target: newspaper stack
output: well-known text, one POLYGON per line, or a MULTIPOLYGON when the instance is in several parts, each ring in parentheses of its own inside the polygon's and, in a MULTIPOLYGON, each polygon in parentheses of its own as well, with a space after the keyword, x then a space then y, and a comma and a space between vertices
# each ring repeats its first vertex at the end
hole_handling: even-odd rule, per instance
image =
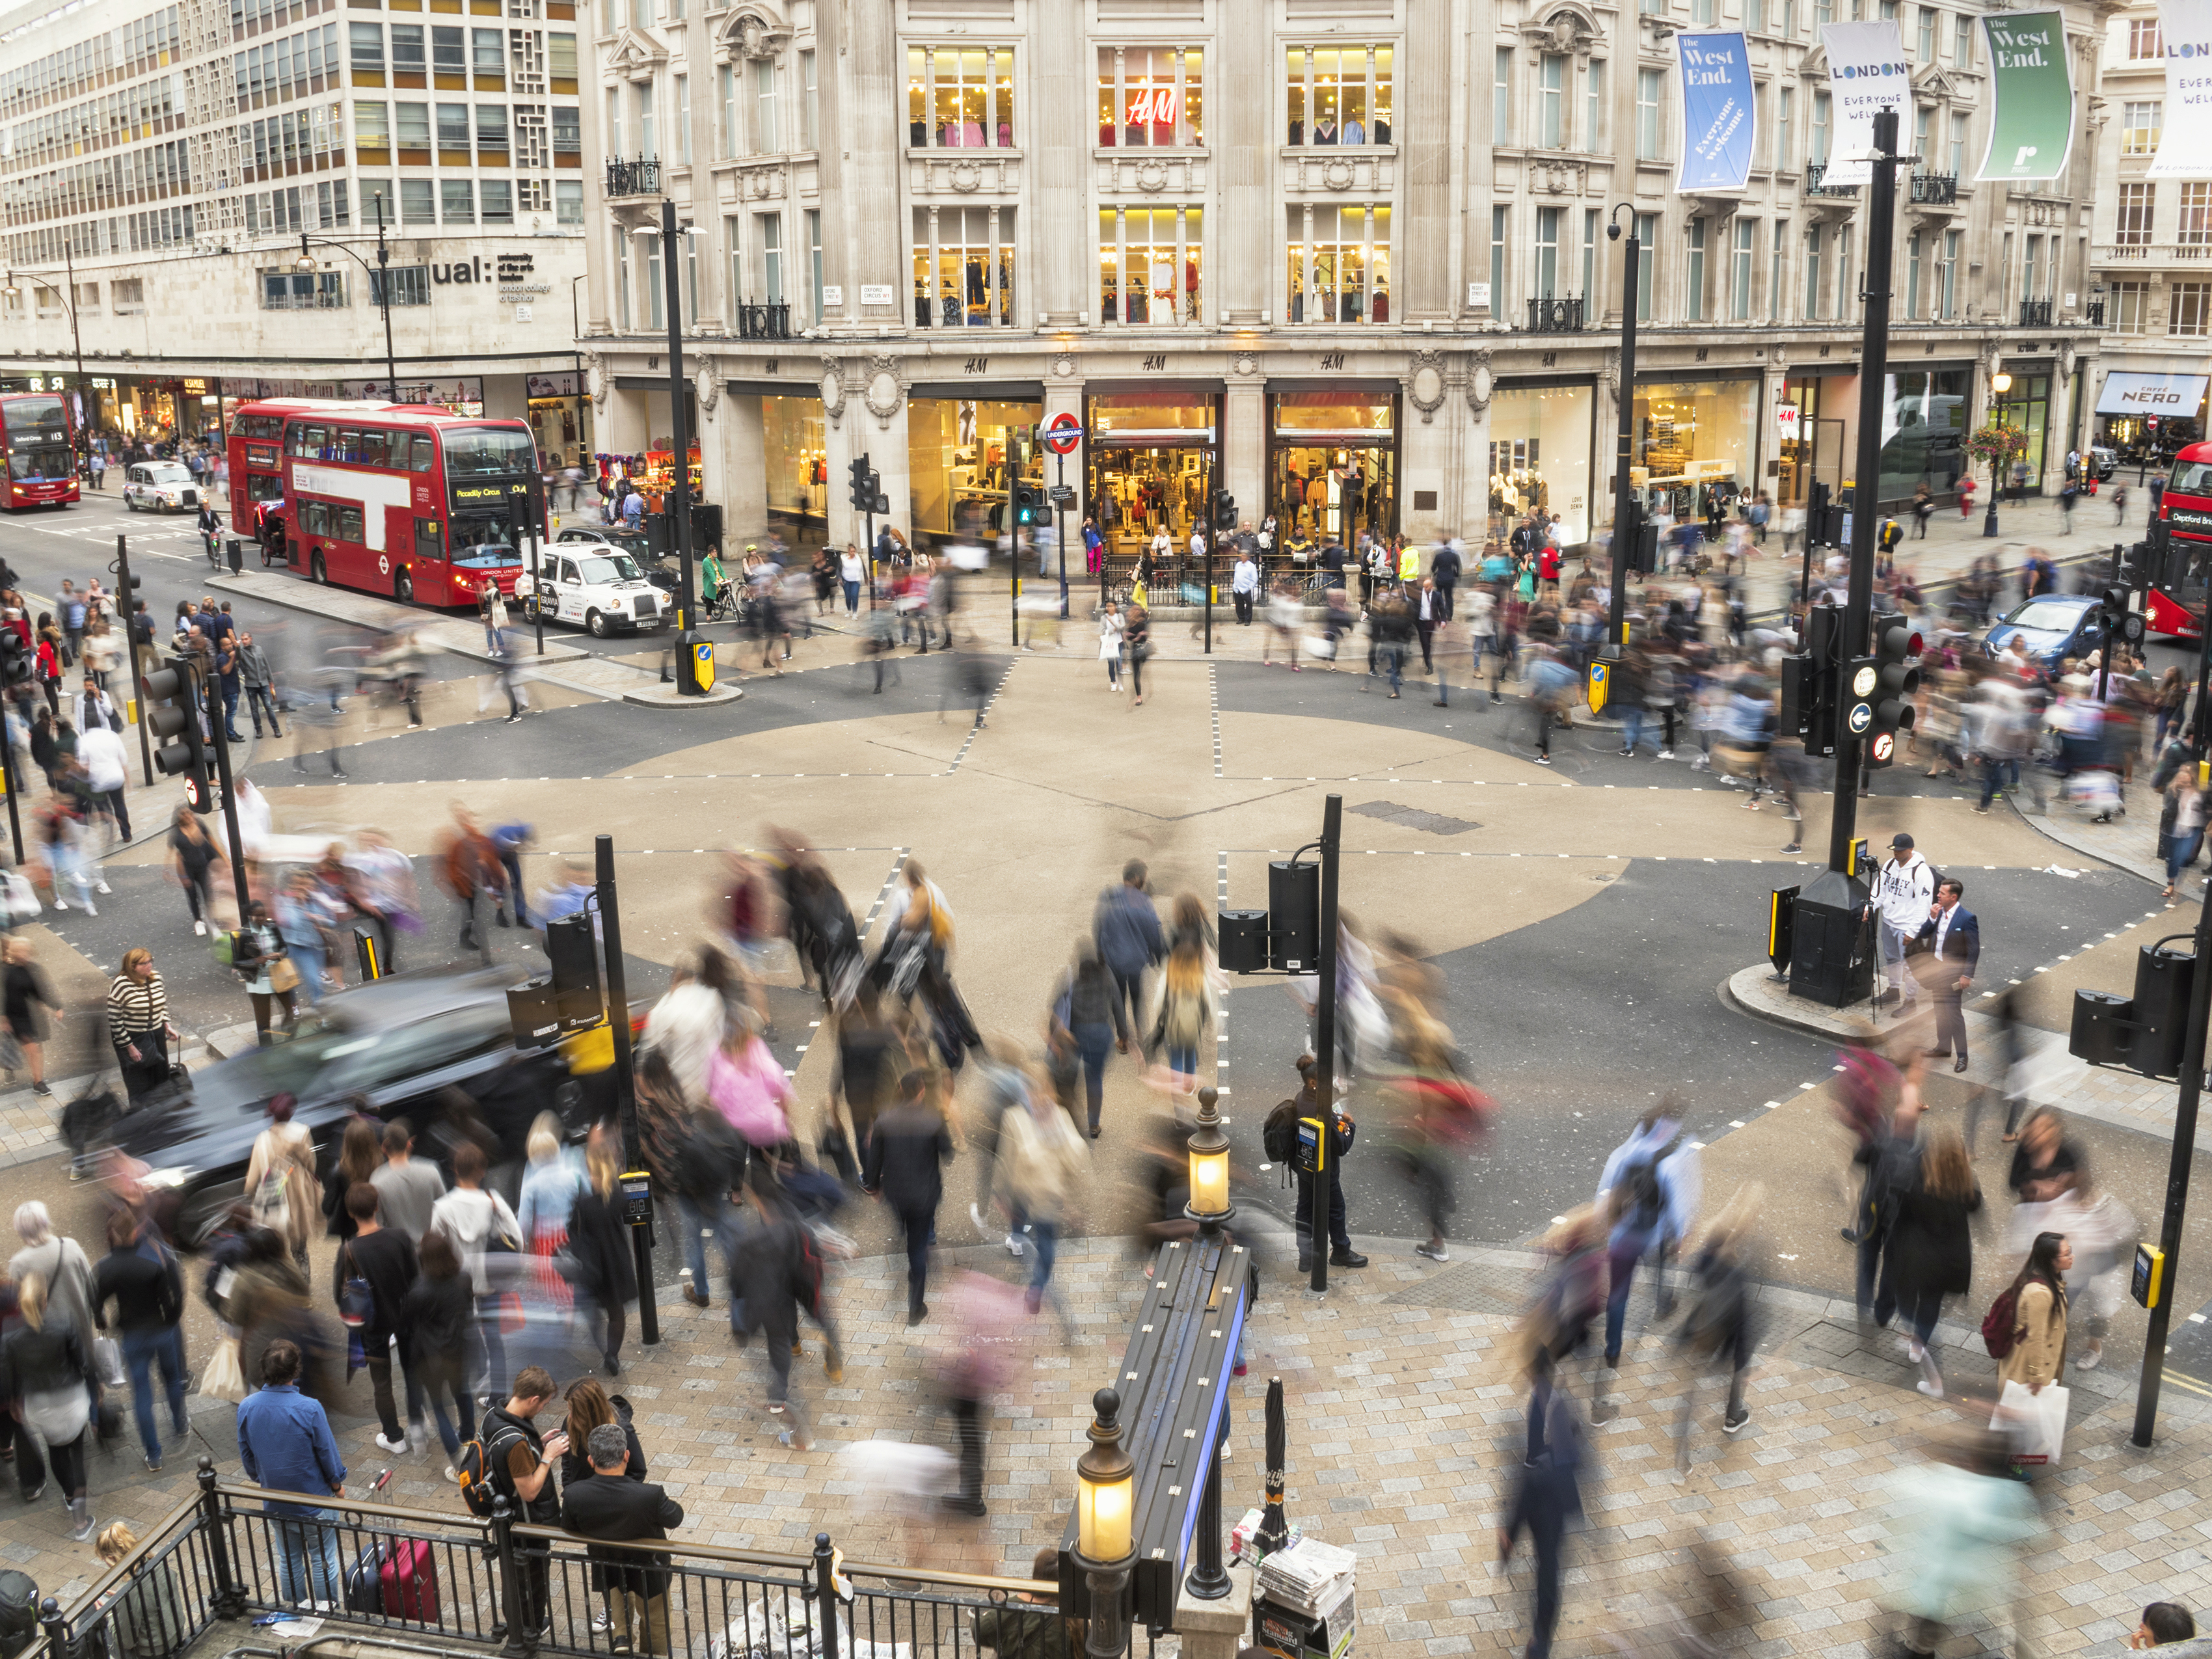
POLYGON ((1258 1584, 1262 1595, 1281 1607, 1311 1618, 1322 1618, 1340 1604, 1352 1588, 1356 1559, 1354 1553, 1309 1537, 1266 1558, 1258 1567, 1258 1584))

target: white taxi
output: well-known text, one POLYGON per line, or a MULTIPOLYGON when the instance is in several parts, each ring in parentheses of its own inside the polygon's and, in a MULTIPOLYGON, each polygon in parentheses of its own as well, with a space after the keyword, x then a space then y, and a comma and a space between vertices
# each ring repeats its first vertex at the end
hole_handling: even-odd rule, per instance
POLYGON ((196 511, 200 504, 200 488, 186 466, 175 461, 155 461, 133 464, 128 467, 122 495, 127 511, 196 511))
POLYGON ((664 627, 661 592, 647 581, 637 563, 629 554, 599 546, 557 545, 542 551, 540 567, 535 576, 527 568, 516 580, 514 592, 525 619, 557 621, 583 627, 595 636, 664 627))

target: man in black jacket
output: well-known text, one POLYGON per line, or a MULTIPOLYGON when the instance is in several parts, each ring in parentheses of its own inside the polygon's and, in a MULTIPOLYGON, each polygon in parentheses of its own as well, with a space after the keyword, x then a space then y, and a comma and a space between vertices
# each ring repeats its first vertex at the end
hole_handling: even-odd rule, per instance
POLYGON ((135 1414, 148 1469, 159 1473, 162 1466, 162 1450, 156 1422, 152 1385, 152 1370, 158 1362, 169 1405, 173 1437, 180 1441, 190 1432, 185 1407, 186 1376, 179 1323, 184 1304, 181 1277, 176 1257, 155 1237, 149 1237, 142 1249, 138 1219, 128 1210, 118 1210, 107 1223, 111 1250, 95 1268, 94 1306, 100 1329, 107 1330, 106 1304, 113 1298, 122 1355, 131 1382, 135 1414))
POLYGON ((1538 1346, 1530 1365, 1531 1392, 1526 1410, 1527 1451, 1512 1505, 1498 1527, 1500 1562, 1508 1562, 1522 1528, 1528 1528, 1535 1556, 1536 1575, 1533 1628, 1526 1652, 1529 1659, 1548 1659, 1560 1607, 1561 1549, 1566 1522, 1583 1512, 1578 1484, 1586 1432, 1569 1395, 1553 1386, 1552 1359, 1548 1349, 1538 1346))
MULTIPOLYGON (((568 1486, 561 1509, 561 1526, 576 1536, 610 1542, 667 1539, 669 1528, 683 1525, 684 1510, 662 1488, 628 1476, 628 1438, 620 1423, 600 1424, 589 1435, 586 1449, 593 1474, 568 1486)), ((668 1655, 670 1651, 667 1597, 671 1577, 667 1553, 589 1547, 591 1589, 605 1594, 612 1623, 611 1646, 615 1654, 668 1655)))
MULTIPOLYGON (((419 1272, 415 1248, 404 1231, 380 1226, 377 1219, 382 1196, 372 1182, 357 1181, 348 1188, 344 1203, 357 1228, 356 1237, 340 1248, 336 1269, 343 1314, 345 1310, 343 1292, 349 1280, 364 1280, 369 1294, 365 1322, 358 1328, 380 1425, 376 1443, 380 1449, 402 1456, 409 1452, 409 1441, 399 1423, 392 1386, 392 1343, 400 1335, 399 1310, 419 1272)), ((421 1425, 423 1407, 420 1390, 410 1376, 407 1380, 410 1423, 421 1425)))
POLYGON ((1440 620, 1449 621, 1453 618, 1454 592, 1462 573, 1463 562, 1455 542, 1447 540, 1439 544, 1430 560, 1430 574, 1441 603, 1440 620))
POLYGON ((1919 939, 1929 948, 1919 975, 1932 993, 1936 1013, 1936 1046, 1926 1052, 1930 1058, 1951 1057, 1955 1050, 1954 1072, 1966 1072, 1968 1065, 1967 1036, 1963 1018, 1962 1000, 1978 971, 1981 944, 1978 916, 1962 905, 1963 883, 1956 878, 1946 878, 1938 882, 1929 921, 1921 928, 1919 939))
POLYGON ((863 1171, 863 1190, 890 1205, 904 1233, 908 1266, 908 1327, 919 1325, 927 1316, 926 1299, 929 1244, 943 1191, 942 1166, 954 1157, 955 1146, 943 1115, 927 1097, 929 1076, 917 1068, 902 1077, 897 1102, 877 1120, 863 1171))

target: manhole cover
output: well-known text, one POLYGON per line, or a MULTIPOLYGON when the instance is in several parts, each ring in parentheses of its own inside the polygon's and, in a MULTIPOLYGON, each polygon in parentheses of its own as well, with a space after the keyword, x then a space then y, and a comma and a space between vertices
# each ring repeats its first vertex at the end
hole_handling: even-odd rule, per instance
POLYGON ((1480 828, 1479 823, 1410 806, 1379 800, 1350 807, 1352 812, 1398 823, 1409 828, 1441 836, 1453 836, 1480 828))

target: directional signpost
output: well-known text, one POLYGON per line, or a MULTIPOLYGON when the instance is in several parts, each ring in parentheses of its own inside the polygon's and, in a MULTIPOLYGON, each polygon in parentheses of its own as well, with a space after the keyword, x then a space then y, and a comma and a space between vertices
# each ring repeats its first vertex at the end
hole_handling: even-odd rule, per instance
POLYGON ((1074 493, 1066 485, 1064 472, 1065 459, 1079 447, 1082 435, 1081 421, 1072 412, 1063 411, 1051 417, 1043 428, 1043 442, 1055 457, 1055 483, 1050 495, 1055 514, 1056 541, 1059 550, 1060 616, 1064 622, 1069 615, 1069 598, 1066 571, 1066 544, 1064 510, 1074 499, 1074 493))

